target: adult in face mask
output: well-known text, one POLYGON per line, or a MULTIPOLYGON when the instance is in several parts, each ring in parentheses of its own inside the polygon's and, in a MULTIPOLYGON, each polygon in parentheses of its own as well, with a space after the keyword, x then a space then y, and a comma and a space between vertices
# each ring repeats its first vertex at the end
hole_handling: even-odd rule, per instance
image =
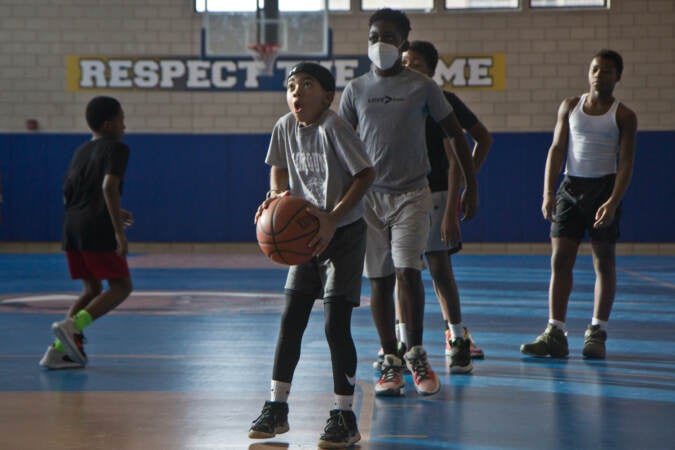
POLYGON ((371 22, 369 33, 368 57, 375 66, 375 71, 382 76, 393 76, 400 72, 403 67, 401 61, 402 54, 408 47, 407 35, 409 31, 405 33, 405 39, 395 23, 381 20, 375 22, 371 22))
MULTIPOLYGON (((384 355, 380 378, 374 390, 377 396, 397 396, 403 393, 405 383, 402 373, 403 361, 412 373, 416 391, 423 396, 439 392, 440 382, 429 364, 422 342, 424 306, 424 288, 421 277, 422 259, 429 230, 429 214, 432 208, 432 201, 427 179, 430 168, 426 151, 425 124, 428 116, 435 120, 451 142, 464 174, 466 188, 462 200, 462 210, 466 221, 474 216, 478 201, 476 181, 471 152, 458 120, 438 85, 426 75, 404 68, 401 62, 402 52, 408 49, 409 20, 403 12, 386 8, 375 12, 369 19, 368 54, 374 66, 372 71, 351 81, 342 93, 339 114, 359 130, 376 172, 376 178, 364 199, 365 211, 364 217, 368 226, 365 272, 371 283, 371 309, 384 355), (406 332, 409 349, 405 352, 398 349, 394 320, 394 288, 397 283, 399 287, 401 307, 407 322, 406 332)), ((447 205, 440 234, 445 241, 450 240, 454 222, 453 205, 447 205)))

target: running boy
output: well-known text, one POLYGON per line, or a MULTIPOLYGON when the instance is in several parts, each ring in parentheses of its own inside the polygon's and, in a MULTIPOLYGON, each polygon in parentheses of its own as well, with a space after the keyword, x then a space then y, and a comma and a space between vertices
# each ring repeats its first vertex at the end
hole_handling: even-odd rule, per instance
MULTIPOLYGON (((439 392, 440 383, 428 362, 426 352, 422 346, 424 303, 424 288, 421 277, 422 259, 429 230, 429 214, 432 208, 427 176, 430 169, 425 146, 425 123, 428 115, 433 118, 451 140, 465 176, 466 186, 461 202, 465 220, 473 217, 478 203, 476 179, 470 149, 457 119, 439 87, 427 76, 403 67, 400 56, 408 48, 409 20, 401 11, 385 8, 375 12, 369 19, 368 55, 375 67, 372 71, 351 81, 344 90, 339 110, 340 115, 358 128, 374 164, 377 176, 365 198, 365 219, 368 225, 368 242, 366 254, 365 272, 371 283, 371 308, 384 356, 381 376, 375 388, 376 395, 398 396, 403 393, 405 383, 401 373, 403 362, 396 353, 397 343, 394 326, 394 286, 398 283, 403 314, 407 321, 407 337, 410 348, 403 358, 412 373, 416 391, 423 396, 439 392)), ((445 242, 451 238, 452 213, 446 209, 441 237, 445 242)))
POLYGON ((376 176, 370 160, 353 128, 329 109, 335 95, 335 80, 330 71, 316 63, 302 62, 290 69, 287 81, 286 99, 290 112, 278 120, 273 130, 266 161, 271 166, 270 189, 267 200, 258 208, 255 221, 273 198, 290 194, 309 200, 314 206, 309 211, 319 219, 319 231, 311 243, 315 256, 309 263, 290 267, 285 287, 286 303, 276 347, 271 386, 271 395, 249 431, 249 438, 269 438, 288 431, 288 399, 293 375, 300 356, 301 342, 315 299, 323 298, 325 317, 325 331, 331 354, 335 398, 324 431, 317 445, 322 448, 344 448, 360 440, 356 417, 352 409, 357 361, 351 330, 352 309, 360 303, 362 273, 366 241, 366 225, 363 219, 362 197, 376 176))
MULTIPOLYGON (((436 294, 445 320, 446 330, 445 340, 446 348, 446 355, 450 357, 450 373, 469 373, 472 369, 471 358, 484 358, 484 352, 475 345, 467 328, 463 325, 458 291, 454 275, 450 256, 461 250, 462 245, 460 228, 455 208, 459 201, 460 187, 462 185, 461 174, 455 155, 448 150, 449 142, 437 124, 432 119, 427 119, 426 126, 427 151, 431 168, 428 178, 432 194, 433 206, 431 227, 425 253, 436 294), (447 242, 441 241, 441 228, 450 226, 450 238, 447 242), (443 224, 444 217, 450 217, 450 224, 443 224)), ((444 90, 444 95, 452 107, 462 128, 471 136, 475 144, 473 150, 473 162, 476 172, 480 169, 487 156, 493 141, 492 137, 486 127, 464 103, 453 93, 444 90)), ((423 41, 413 41, 402 57, 403 65, 433 78, 439 58, 437 50, 431 42, 423 41)), ((400 324, 405 324, 405 320, 400 320, 400 324)))
POLYGON ((569 354, 565 323, 568 302, 573 282, 573 269, 579 245, 586 231, 590 235, 594 270, 596 275, 592 322, 586 329, 582 354, 584 358, 605 359, 606 328, 615 296, 616 285, 615 246, 619 236, 619 221, 621 213, 621 202, 632 177, 636 142, 637 118, 635 113, 614 97, 613 92, 622 75, 623 63, 621 56, 616 51, 604 49, 595 54, 590 64, 588 74, 589 92, 578 97, 566 98, 560 105, 552 144, 549 150, 545 169, 543 199, 541 210, 544 217, 551 222, 551 236, 552 246, 551 267, 552 271, 549 289, 549 320, 546 330, 531 343, 521 345, 521 353, 533 356, 565 357, 569 354), (565 176, 555 195, 554 190, 566 154, 565 176))
POLYGON ((124 301, 132 291, 132 284, 126 258, 128 246, 124 228, 134 223, 131 214, 120 207, 123 180, 130 150, 121 140, 125 129, 123 109, 115 98, 101 96, 93 98, 86 107, 86 120, 93 133, 92 139, 82 145, 76 150, 68 168, 63 185, 65 205, 63 236, 63 248, 66 252, 70 274, 73 279, 82 279, 83 291, 69 310, 65 320, 52 324, 52 329, 56 337, 54 344, 49 346, 39 365, 49 369, 83 368, 88 362, 84 347, 83 330, 95 320, 112 310, 124 301), (109 289, 103 293, 101 280, 108 280, 109 289))

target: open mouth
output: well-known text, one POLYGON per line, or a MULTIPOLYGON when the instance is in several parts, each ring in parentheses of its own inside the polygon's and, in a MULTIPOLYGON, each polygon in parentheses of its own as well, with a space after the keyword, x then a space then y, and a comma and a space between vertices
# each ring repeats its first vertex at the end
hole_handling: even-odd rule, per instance
POLYGON ((293 103, 294 112, 296 113, 300 113, 302 111, 303 107, 302 103, 301 103, 297 101, 293 103))

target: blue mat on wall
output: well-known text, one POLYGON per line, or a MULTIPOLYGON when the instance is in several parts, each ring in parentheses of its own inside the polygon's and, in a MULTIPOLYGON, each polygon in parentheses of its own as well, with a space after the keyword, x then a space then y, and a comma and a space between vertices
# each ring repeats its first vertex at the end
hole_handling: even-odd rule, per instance
MULTIPOLYGON (((136 241, 243 242, 256 240, 252 216, 268 188, 269 169, 264 163, 269 134, 130 134, 124 138, 132 150, 124 188, 123 205, 134 213, 137 222, 129 231, 129 239, 136 241)), ((547 152, 552 137, 550 132, 494 133, 495 143, 479 176, 480 206, 478 217, 462 227, 466 242, 544 242, 548 240, 548 225, 540 213, 543 173, 547 152)), ((73 150, 90 136, 86 134, 0 133, 0 168, 4 189, 0 241, 58 241, 61 234, 62 204, 61 182, 73 150)), ((624 202, 625 213, 622 219, 622 240, 629 242, 675 242, 675 211, 667 206, 675 196, 675 190, 671 170, 675 163, 675 131, 647 131, 639 133, 634 177, 624 202)))

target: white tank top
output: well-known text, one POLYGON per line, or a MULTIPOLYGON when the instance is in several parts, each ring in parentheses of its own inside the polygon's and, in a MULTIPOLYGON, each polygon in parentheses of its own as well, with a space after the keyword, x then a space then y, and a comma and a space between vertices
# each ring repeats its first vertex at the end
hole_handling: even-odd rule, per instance
POLYGON ((588 114, 583 111, 583 106, 588 94, 583 94, 578 103, 569 115, 569 136, 567 149, 566 174, 572 176, 590 178, 596 178, 617 172, 617 160, 619 149, 619 128, 616 122, 616 112, 620 103, 616 98, 609 109, 605 114, 597 116, 588 114))

